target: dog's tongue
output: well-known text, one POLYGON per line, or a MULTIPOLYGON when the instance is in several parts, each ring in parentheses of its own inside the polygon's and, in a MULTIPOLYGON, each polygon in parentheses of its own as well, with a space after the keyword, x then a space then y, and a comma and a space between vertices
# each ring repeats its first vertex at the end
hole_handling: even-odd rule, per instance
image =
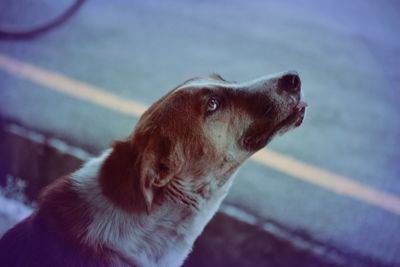
POLYGON ((308 106, 308 103, 306 101, 302 100, 300 100, 297 106, 297 108, 302 109, 300 108, 304 108, 308 106))

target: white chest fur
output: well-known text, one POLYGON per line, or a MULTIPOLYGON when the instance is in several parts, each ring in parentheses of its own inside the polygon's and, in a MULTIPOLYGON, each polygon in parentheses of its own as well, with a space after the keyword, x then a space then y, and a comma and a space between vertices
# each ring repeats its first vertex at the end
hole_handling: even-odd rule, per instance
POLYGON ((218 209, 222 201, 227 194, 233 179, 228 179, 224 186, 218 189, 210 199, 201 203, 199 210, 195 211, 188 210, 180 204, 171 202, 158 207, 148 215, 129 214, 117 207, 102 194, 98 180, 99 171, 104 161, 110 153, 109 149, 100 156, 90 161, 72 176, 82 197, 90 204, 91 210, 88 211, 93 219, 90 224, 84 241, 93 247, 106 246, 121 254, 127 262, 139 267, 163 266, 168 267, 181 266, 189 253, 195 240, 218 209))

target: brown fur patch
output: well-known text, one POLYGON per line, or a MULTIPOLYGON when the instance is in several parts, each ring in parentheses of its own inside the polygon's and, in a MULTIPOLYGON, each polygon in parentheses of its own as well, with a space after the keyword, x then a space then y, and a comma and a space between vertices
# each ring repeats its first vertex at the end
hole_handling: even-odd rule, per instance
POLYGON ((69 176, 59 178, 44 189, 39 199, 39 205, 40 207, 38 211, 37 216, 47 224, 55 233, 63 235, 63 238, 71 238, 71 237, 79 239, 85 235, 88 226, 91 220, 90 210, 87 203, 80 197, 74 186, 69 176))
POLYGON ((113 144, 113 150, 109 156, 105 161, 100 171, 100 175, 99 180, 102 191, 103 194, 119 207, 129 212, 145 212, 146 208, 143 195, 140 189, 140 179, 139 175, 140 161, 140 155, 132 146, 128 139, 128 141, 118 141, 113 144))

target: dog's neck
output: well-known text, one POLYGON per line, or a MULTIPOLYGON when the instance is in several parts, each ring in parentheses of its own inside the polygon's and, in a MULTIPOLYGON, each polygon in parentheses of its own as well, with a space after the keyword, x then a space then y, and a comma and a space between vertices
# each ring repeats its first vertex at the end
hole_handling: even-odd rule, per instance
POLYGON ((93 159, 86 164, 72 176, 74 183, 82 198, 87 201, 91 209, 92 219, 89 225, 83 241, 93 247, 107 247, 117 252, 127 261, 136 266, 180 266, 190 252, 194 241, 217 210, 228 191, 232 181, 232 178, 209 199, 201 203, 198 211, 177 202, 167 201, 153 210, 150 214, 142 213, 129 213, 116 206, 103 195, 99 183, 99 171, 112 150, 107 150, 100 157, 93 159))

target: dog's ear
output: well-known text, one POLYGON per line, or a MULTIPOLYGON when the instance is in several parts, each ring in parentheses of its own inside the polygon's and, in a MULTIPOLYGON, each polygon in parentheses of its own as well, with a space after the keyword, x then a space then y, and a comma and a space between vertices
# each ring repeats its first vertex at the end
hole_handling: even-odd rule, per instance
POLYGON ((160 138, 149 140, 142 156, 142 159, 140 173, 140 184, 142 193, 145 201, 147 212, 150 213, 152 209, 153 202, 159 189, 167 185, 176 173, 170 156, 172 147, 169 139, 165 137, 160 137, 160 138))
POLYGON ((134 150, 129 140, 123 140, 114 142, 110 153, 102 165, 100 172, 100 184, 102 189, 102 193, 115 203, 115 204, 128 211, 133 211, 146 209, 138 184, 139 184, 139 172, 136 168, 136 163, 139 159, 139 153, 134 150))

